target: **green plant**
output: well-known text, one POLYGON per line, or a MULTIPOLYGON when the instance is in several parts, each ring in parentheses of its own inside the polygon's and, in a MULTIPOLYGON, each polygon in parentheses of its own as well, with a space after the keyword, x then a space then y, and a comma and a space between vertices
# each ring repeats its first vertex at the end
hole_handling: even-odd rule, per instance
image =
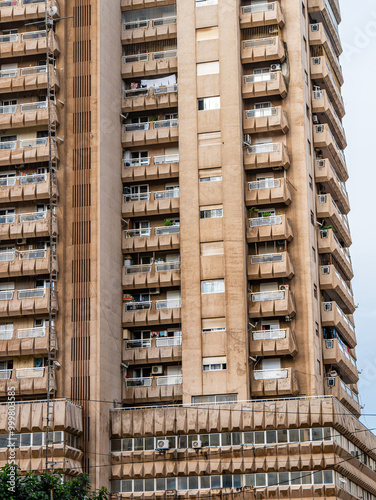
POLYGON ((251 207, 250 209, 249 207, 249 212, 259 212, 259 209, 255 207, 251 207))
POLYGON ((323 230, 333 229, 332 230, 334 229, 332 225, 327 225, 329 226, 323 226, 322 229, 323 230))
POLYGON ((271 212, 262 212, 262 217, 270 217, 271 216, 271 212))
POLYGON ((172 226, 173 224, 173 222, 171 220, 167 219, 165 219, 164 222, 164 226, 172 226))

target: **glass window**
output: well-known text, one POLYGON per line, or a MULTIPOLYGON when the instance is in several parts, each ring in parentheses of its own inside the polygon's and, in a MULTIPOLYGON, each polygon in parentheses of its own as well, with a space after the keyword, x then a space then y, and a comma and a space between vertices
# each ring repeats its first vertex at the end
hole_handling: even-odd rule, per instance
POLYGON ((213 476, 211 476, 211 488, 220 488, 221 486, 221 476, 217 475, 213 476))
POLYGON ((252 432, 244 432, 244 444, 253 444, 254 442, 254 433, 252 432))
POLYGON ((176 478, 166 478, 166 489, 169 490, 176 490, 176 478))
POLYGON ((331 433, 332 429, 330 427, 326 427, 323 429, 324 439, 325 440, 331 440, 332 438, 332 431, 331 433))
POLYGON ((25 434, 23 434, 21 435, 21 439, 20 446, 31 446, 31 434, 29 433, 25 434))
POLYGON ((268 473, 268 486, 272 486, 278 484, 278 473, 268 473))
POLYGON ((313 441, 318 440, 323 440, 323 429, 321 428, 313 428, 312 431, 312 439, 313 441))
POLYGON ((276 431, 274 430, 267 430, 266 433, 266 441, 268 444, 272 443, 276 443, 277 441, 276 431))
POLYGON ((0 448, 6 448, 8 445, 8 434, 4 434, 0 435, 0 448))
POLYGON ((146 437, 144 440, 145 451, 146 450, 154 450, 155 448, 154 437, 146 437))
POLYGON ((286 430, 278 430, 277 433, 277 442, 280 443, 287 443, 288 441, 288 431, 286 430))
POLYGON ((279 475, 279 483, 282 485, 289 485, 290 481, 289 473, 287 472, 280 472, 279 475))
POLYGON ((188 478, 189 484, 189 489, 198 489, 198 478, 197 476, 193 476, 188 478))
POLYGON ((121 481, 119 480, 112 480, 111 483, 111 491, 112 493, 116 493, 121 492, 121 481))
POLYGON ((245 486, 255 486, 255 474, 246 474, 245 477, 245 486))
POLYGON ((159 491, 164 491, 165 489, 165 478, 157 478, 156 481, 156 490, 159 491))
POLYGON ((256 474, 256 487, 259 486, 266 486, 266 474, 262 473, 260 474, 256 474))
POLYGON ((34 446, 42 446, 43 442, 43 433, 33 433, 32 437, 33 445, 34 446))
POLYGON ((324 483, 327 484, 332 484, 334 483, 333 476, 333 471, 327 470, 325 471, 324 472, 324 483))
POLYGON ((133 451, 133 439, 129 438, 125 438, 123 439, 122 440, 122 447, 123 451, 133 451))
POLYGON ((198 440, 198 436, 196 435, 189 435, 188 438, 188 447, 190 447, 191 449, 192 445, 193 441, 194 441, 198 440))
POLYGON ((209 435, 205 434, 207 435, 203 434, 205 435, 200 435, 200 439, 201 439, 202 446, 206 446, 205 447, 209 446, 209 435))
POLYGON ((210 446, 214 447, 215 446, 220 446, 220 435, 218 434, 212 434, 210 435, 209 436, 209 440, 210 446))
POLYGON ((220 108, 220 96, 215 96, 217 97, 213 97, 199 98, 197 102, 198 102, 198 109, 199 111, 204 110, 215 110, 220 108))
POLYGON ((223 488, 231 488, 233 484, 232 477, 231 475, 224 475, 222 476, 223 482, 223 488))
POLYGON ((201 292, 202 294, 211 293, 222 293, 225 291, 225 287, 224 280, 207 280, 201 282, 201 292))
POLYGON ((134 492, 140 492, 144 491, 144 480, 142 479, 135 479, 133 480, 134 486, 134 492))
POLYGON ((178 477, 178 490, 187 490, 188 488, 188 481, 187 477, 178 477))
POLYGON ((297 429, 291 429, 293 430, 289 430, 289 442, 299 442, 299 430, 297 429))
POLYGON ((210 489, 210 476, 202 476, 201 478, 200 476, 201 489, 210 489))
POLYGON ((234 488, 238 488, 242 487, 241 475, 234 475, 233 478, 233 486, 234 488))
POLYGON ((301 429, 300 432, 300 442, 309 441, 311 440, 310 433, 310 429, 301 429))
POLYGON ((235 432, 233 433, 232 434, 232 443, 235 447, 235 445, 240 445, 242 442, 241 433, 239 432, 235 432))
POLYGON ((222 446, 231 446, 231 433, 222 433, 221 437, 222 439, 222 446))
POLYGON ((170 448, 176 448, 176 436, 170 436, 166 437, 166 438, 169 443, 170 448))
POLYGON ((188 437, 186 436, 179 436, 178 439, 178 448, 187 448, 188 446, 188 437))
POLYGON ((134 451, 142 451, 144 448, 144 439, 142 438, 134 438, 134 451))
POLYGON ((301 483, 301 477, 302 473, 300 472, 291 472, 291 484, 294 485, 300 485, 301 483))
POLYGON ((145 479, 145 491, 154 491, 154 479, 152 478, 147 478, 149 479, 145 479))
POLYGON ((255 435, 255 444, 265 444, 265 438, 264 431, 257 431, 253 434, 255 435))

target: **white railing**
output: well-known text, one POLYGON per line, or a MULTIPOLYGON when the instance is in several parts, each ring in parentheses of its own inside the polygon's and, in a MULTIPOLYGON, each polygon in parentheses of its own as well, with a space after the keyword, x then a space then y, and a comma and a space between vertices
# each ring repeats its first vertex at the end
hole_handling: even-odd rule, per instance
POLYGON ((156 377, 156 384, 157 386, 176 385, 181 385, 182 383, 182 375, 171 375, 169 376, 162 376, 156 377))
POLYGON ((47 65, 43 66, 37 66, 20 68, 20 72, 21 76, 25 76, 39 74, 47 73, 47 65))
POLYGON ((282 215, 277 216, 259 217, 249 219, 249 227, 259 227, 271 225, 278 225, 282 224, 282 215))
POLYGON ((21 112, 35 111, 40 110, 46 110, 48 109, 48 105, 47 101, 42 101, 44 102, 39 102, 25 103, 20 105, 20 108, 21 112))
POLYGON ((11 379, 12 375, 12 370, 2 369, 0 371, 0 380, 7 380, 11 379))
POLYGON ((179 154, 169 154, 171 155, 154 156, 153 161, 154 159, 154 164, 161 164, 174 163, 178 163, 179 161, 179 154))
POLYGON ((351 297, 353 297, 353 293, 351 289, 348 284, 342 277, 338 271, 335 267, 336 266, 332 266, 334 267, 335 274, 337 278, 340 282, 345 288, 351 297))
POLYGON ((273 340, 282 339, 286 338, 286 334, 287 330, 285 329, 273 329, 269 330, 255 331, 252 333, 252 337, 254 341, 263 340, 273 340))
POLYGON ((284 254, 282 253, 274 253, 272 254, 262 254, 254 256, 251 257, 251 264, 259 264, 277 262, 283 262, 284 258, 284 254))
POLYGON ((35 378, 40 378, 44 376, 45 367, 34 367, 32 368, 24 368, 16 369, 16 379, 35 378))
POLYGON ((126 168, 130 167, 134 167, 145 166, 150 165, 150 157, 146 157, 142 158, 125 158, 123 159, 124 167, 126 168))
POLYGON ((354 392, 341 380, 340 383, 342 388, 355 402, 359 404, 359 400, 358 395, 354 392))
POLYGON ((147 192, 143 193, 130 193, 124 194, 124 202, 144 201, 146 201, 150 200, 150 192, 147 192))
POLYGON ((249 148, 247 145, 247 153, 250 154, 258 154, 267 153, 278 152, 280 149, 280 143, 261 143, 263 144, 258 144, 249 146, 249 148))
POLYGON ((259 12, 263 12, 271 10, 274 10, 275 6, 274 3, 259 3, 257 4, 245 6, 242 7, 242 12, 243 14, 259 12))
POLYGON ((15 256, 15 250, 11 250, 13 251, 0 252, 0 262, 9 262, 14 260, 15 256))
POLYGON ((154 199, 164 199, 179 198, 179 188, 173 188, 175 189, 171 189, 160 191, 158 191, 154 192, 154 199))
POLYGON ((48 140, 47 136, 42 138, 37 138, 20 140, 20 147, 23 148, 32 148, 42 146, 47 146, 48 140))
POLYGON ((277 41, 277 37, 269 37, 267 38, 262 38, 254 39, 243 41, 243 47, 246 48, 250 48, 263 46, 276 45, 277 41))
POLYGON ((3 141, 5 142, 0 142, 0 150, 15 150, 17 146, 17 141, 3 141))
POLYGON ((14 295, 14 290, 0 290, 0 301, 11 300, 13 299, 14 295))
POLYGON ((182 337, 180 336, 176 337, 157 338, 156 341, 156 347, 161 347, 180 346, 182 343, 182 337))
POLYGON ((0 340, 11 340, 14 332, 13 325, 5 325, 1 327, 0 328, 0 340))
POLYGON ((125 273, 126 275, 131 274, 143 273, 147 273, 151 272, 152 268, 152 264, 142 264, 140 265, 133 265, 125 266, 125 273))
POLYGON ((356 368, 356 362, 355 360, 345 348, 341 342, 339 340, 338 342, 338 346, 343 355, 349 360, 352 365, 356 368))
POLYGON ((283 379, 288 378, 288 369, 269 369, 265 370, 255 370, 254 373, 254 380, 258 380, 283 379))
POLYGON ((335 29, 337 33, 338 35, 339 33, 339 27, 334 15, 334 14, 330 5, 328 1, 326 0, 324 0, 325 5, 328 11, 330 17, 333 23, 335 29))
POLYGON ((6 215, 0 215, 0 224, 5 224, 14 223, 16 215, 14 214, 8 214, 6 215))
POLYGON ((22 3, 23 5, 30 4, 45 3, 45 0, 22 0, 22 3))
POLYGON ((12 114, 16 113, 17 109, 17 105, 8 105, 6 106, 0 106, 0 114, 12 114))
POLYGON ((181 308, 181 299, 167 299, 165 300, 158 300, 155 302, 157 310, 166 309, 181 308))
POLYGON ((151 301, 140 301, 136 302, 127 302, 125 303, 126 311, 148 310, 150 310, 152 305, 151 301))
POLYGON ((18 290, 18 299, 27 299, 42 298, 46 296, 46 288, 33 288, 35 289, 30 289, 18 290))
POLYGON ((136 54, 125 56, 124 57, 124 62, 125 64, 139 62, 144 61, 148 61, 149 59, 149 53, 144 53, 142 54, 136 54))
POLYGON ((123 25, 123 29, 126 30, 130 30, 142 28, 147 28, 149 25, 149 20, 136 20, 138 21, 133 21, 124 23, 123 25))
POLYGON ((174 93, 178 91, 178 85, 176 84, 172 85, 155 87, 151 87, 154 95, 170 93, 174 93))
MULTIPOLYGON (((353 324, 349 319, 338 305, 339 304, 335 303, 336 307, 336 309, 338 313, 346 323, 349 327, 352 332, 355 333, 355 329, 353 324)), ((323 302, 323 307, 325 312, 333 311, 333 302, 323 302)))
POLYGON ((44 220, 46 220, 48 211, 43 211, 39 212, 25 213, 19 214, 19 221, 20 223, 29 222, 34 222, 44 220))
POLYGON ((46 250, 40 249, 34 249, 36 250, 19 251, 18 254, 19 260, 26 260, 35 259, 46 258, 46 250))
POLYGON ((18 0, 3 0, 1 1, 0 2, 0 8, 5 7, 15 6, 18 5, 18 0))
POLYGON ((250 75, 245 75, 244 78, 245 83, 255 83, 272 81, 277 79, 277 72, 269 72, 265 73, 258 73, 250 75))
POLYGON ((268 107, 266 108, 256 109, 250 110, 246 110, 246 119, 255 118, 265 117, 276 116, 279 112, 279 108, 275 107, 268 107))
POLYGON ((151 346, 151 339, 134 339, 130 340, 126 340, 125 343, 127 349, 146 348, 150 348, 151 346))
POLYGON ((124 90, 124 97, 126 98, 130 98, 142 96, 147 96, 149 93, 149 89, 146 87, 141 87, 143 88, 129 89, 124 90))
POLYGON ((142 131, 149 130, 150 126, 150 122, 145 122, 141 123, 135 123, 125 124, 124 126, 124 130, 125 132, 142 131))
POLYGON ((152 59, 155 60, 172 58, 176 58, 177 56, 177 50, 168 50, 164 51, 158 52, 153 52, 152 55, 152 59))
POLYGON ((36 183, 45 182, 47 181, 47 173, 33 173, 35 174, 30 174, 22 176, 19 177, 20 184, 32 184, 36 183))
POLYGON ((130 30, 143 28, 147 28, 151 25, 153 27, 164 25, 176 24, 176 16, 169 16, 171 17, 157 18, 149 20, 140 20, 128 22, 124 23, 123 26, 124 30, 130 30))
POLYGON ((140 237, 149 237, 151 234, 151 228, 141 228, 137 229, 124 230, 125 235, 127 238, 140 237))
POLYGON ((151 387, 152 383, 153 377, 141 377, 139 378, 125 378, 125 386, 128 387, 151 387))
POLYGON ((251 190, 267 189, 269 188, 271 189, 276 188, 281 186, 281 180, 279 179, 265 179, 267 180, 262 180, 250 182, 248 182, 248 189, 251 190))
POLYGON ((173 225, 171 226, 155 227, 155 235, 162 235, 179 234, 180 232, 180 225, 173 225))
POLYGON ((176 261, 178 262, 156 262, 155 265, 155 271, 158 272, 169 271, 176 270, 180 270, 180 261, 176 261))
POLYGON ((21 39, 22 41, 34 39, 46 38, 47 34, 48 33, 44 30, 40 30, 42 31, 38 31, 21 33, 21 39))
POLYGON ((168 17, 158 18, 152 20, 152 26, 154 27, 162 25, 167 25, 176 24, 177 20, 176 16, 172 16, 168 17))
POLYGON ((44 327, 33 327, 35 328, 19 329, 17 331, 17 337, 20 339, 34 338, 45 337, 46 333, 46 328, 44 327))
POLYGON ((275 300, 281 300, 285 299, 285 290, 277 290, 273 291, 259 292, 251 293, 252 302, 259 302, 275 300))
POLYGON ((1 35, 0 38, 0 43, 10 43, 17 42, 19 38, 19 34, 18 33, 14 33, 14 34, 1 35))
POLYGON ((154 128, 153 126, 154 129, 165 128, 171 128, 178 127, 178 120, 177 118, 175 119, 161 120, 155 121, 153 122, 154 128))

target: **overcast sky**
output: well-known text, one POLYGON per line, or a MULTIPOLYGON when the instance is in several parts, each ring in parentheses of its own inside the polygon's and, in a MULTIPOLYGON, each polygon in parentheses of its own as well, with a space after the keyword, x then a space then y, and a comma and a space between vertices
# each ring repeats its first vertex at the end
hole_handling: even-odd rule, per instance
POLYGON ((347 184, 351 204, 350 221, 353 242, 351 253, 355 276, 353 283, 355 301, 359 306, 355 314, 356 328, 358 344, 357 348, 358 368, 361 372, 359 386, 361 402, 364 407, 363 411, 365 415, 362 419, 365 424, 372 428, 376 428, 376 418, 366 414, 376 414, 376 294, 373 286, 376 281, 375 249, 376 245, 376 226, 373 215, 373 204, 376 200, 376 126, 374 122, 376 113, 376 0, 360 0, 358 8, 354 8, 354 2, 346 0, 341 2, 342 22, 340 26, 343 51, 341 58, 345 81, 343 92, 346 108, 344 123, 348 141, 346 156, 350 178, 347 184))

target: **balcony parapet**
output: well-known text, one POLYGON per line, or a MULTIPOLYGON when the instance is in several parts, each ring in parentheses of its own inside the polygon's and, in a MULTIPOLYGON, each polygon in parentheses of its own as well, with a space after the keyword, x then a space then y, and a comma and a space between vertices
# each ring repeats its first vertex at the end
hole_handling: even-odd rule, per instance
MULTIPOLYGON (((20 251, 14 249, 9 251, 0 253, 0 277, 5 278, 19 276, 41 275, 50 273, 50 249, 43 250, 43 249, 20 251)), ((54 259, 54 268, 57 272, 57 260, 54 259)))
POLYGON ((48 334, 48 328, 44 327, 37 327, 33 328, 18 329, 17 331, 1 332, 0 330, 0 350, 2 358, 14 356, 46 355, 49 349, 48 334))
POLYGON ((334 378, 335 382, 335 385, 330 387, 325 383, 325 394, 330 395, 335 397, 352 413, 358 418, 361 414, 361 410, 358 396, 355 392, 351 390, 349 386, 346 385, 338 376, 334 378))
MULTIPOLYGON (((44 19, 45 17, 46 3, 39 0, 2 0, 0 3, 0 23, 4 23, 27 20, 28 19, 44 19)), ((55 6, 58 8, 58 3, 54 0, 49 0, 47 4, 49 8, 55 6)), ((58 9, 56 16, 60 17, 59 11, 58 9)))
POLYGON ((348 221, 347 216, 342 213, 335 203, 331 195, 329 194, 322 194, 318 195, 317 210, 317 217, 324 219, 332 225, 339 235, 341 240, 343 240, 346 247, 350 247, 352 242, 351 238, 350 229, 348 221))
POLYGON ((258 26, 277 25, 281 28, 285 26, 285 21, 280 2, 276 1, 268 3, 267 2, 254 5, 246 5, 241 7, 240 20, 240 28, 249 28, 258 26))
POLYGON ((125 90, 122 101, 122 108, 124 112, 147 110, 152 109, 174 107, 178 107, 178 84, 173 85, 169 85, 158 87, 141 88, 129 90, 125 90))
POLYGON ((314 125, 313 132, 314 147, 321 150, 324 158, 328 158, 331 164, 335 169, 341 180, 345 182, 348 178, 348 174, 346 161, 344 153, 340 148, 336 141, 336 140, 330 129, 328 124, 321 124, 317 125, 314 125))
POLYGON ((248 188, 246 191, 246 205, 263 205, 283 203, 283 204, 288 205, 292 202, 292 197, 290 189, 286 179, 282 178, 278 178, 274 179, 270 179, 259 181, 248 182, 248 188))
POLYGON ((321 184, 325 184, 326 189, 337 201, 338 206, 340 207, 342 212, 346 214, 350 211, 350 205, 347 191, 345 183, 341 181, 337 174, 335 170, 328 159, 322 159, 316 160, 315 167, 315 180, 321 184))
POLYGON ((122 63, 122 74, 123 78, 138 77, 146 75, 150 75, 174 73, 177 73, 177 57, 178 53, 176 49, 172 49, 161 52, 155 52, 123 56, 122 63))
POLYGON ((182 398, 182 375, 173 375, 171 376, 162 376, 139 378, 128 378, 124 379, 124 383, 125 387, 124 392, 123 401, 130 402, 170 401, 182 398))
POLYGON ((338 338, 331 339, 323 340, 323 360, 325 365, 331 365, 334 369, 338 369, 344 382, 347 384, 353 384, 358 382, 359 376, 355 358, 352 355, 347 349, 347 347, 340 342, 338 338))
POLYGON ((130 253, 135 252, 165 250, 178 249, 180 246, 180 226, 162 226, 160 227, 142 229, 135 229, 125 230, 123 233, 122 249, 130 253))
POLYGON ((282 39, 278 36, 274 37, 260 38, 255 39, 243 40, 241 47, 241 60, 243 64, 258 62, 273 61, 278 60, 282 62, 284 61, 286 57, 284 45, 282 39))
POLYGON ((121 10, 123 11, 153 7, 167 5, 171 5, 176 4, 176 0, 121 0, 121 10))
MULTIPOLYGON (((15 105, 0 106, 0 125, 2 129, 18 128, 39 126, 44 125, 48 125, 48 104, 45 100, 44 102, 34 102, 15 105)), ((57 124, 59 121, 57 110, 55 105, 51 103, 51 122, 57 124)))
POLYGON ((355 333, 355 328, 353 318, 351 315, 346 315, 342 310, 337 303, 333 301, 334 302, 323 302, 321 306, 321 313, 322 325, 325 327, 333 327, 339 332, 346 342, 351 348, 355 348, 357 344, 355 333))
POLYGON ((177 38, 177 21, 176 16, 169 16, 169 17, 127 22, 123 24, 122 37, 122 43, 141 43, 161 39, 177 38))
MULTIPOLYGON (((34 67, 26 67, 2 70, 0 70, 0 94, 6 94, 16 92, 32 91, 47 88, 47 82, 48 78, 47 71, 47 66, 36 66, 34 67)), ((51 86, 56 89, 60 87, 59 79, 55 69, 51 67, 50 70, 50 78, 51 86)))
POLYGON ((333 301, 336 301, 344 312, 348 314, 354 313, 356 309, 352 290, 350 285, 345 281, 337 270, 334 265, 326 265, 320 267, 320 289, 325 291, 333 301))
MULTIPOLYGON (((15 387, 15 393, 24 395, 29 394, 46 394, 48 382, 47 377, 47 367, 41 367, 39 368, 23 368, 8 370, 0 370, 0 397, 5 397, 9 387, 15 387)), ((53 391, 56 391, 56 383, 54 379, 53 391)))
POLYGON ((285 316, 293 317, 296 313, 296 308, 293 294, 285 285, 285 289, 281 289, 273 291, 263 292, 253 292, 249 294, 249 316, 253 318, 281 316, 287 317, 285 316))
POLYGON ((277 216, 264 217, 260 217, 248 219, 247 236, 247 241, 250 243, 255 242, 279 240, 284 240, 291 241, 293 237, 292 229, 289 221, 285 215, 275 215, 277 216))
POLYGON ((333 230, 331 229, 327 229, 323 230, 320 230, 318 241, 318 249, 320 254, 331 254, 335 259, 348 279, 351 280, 354 276, 351 258, 349 253, 347 249, 341 245, 333 230))
MULTIPOLYGON (((28 31, 20 33, 5 35, 0 35, 0 59, 22 57, 32 55, 36 55, 45 54, 47 46, 47 38, 45 30, 41 30, 32 32, 28 31)), ((56 57, 60 52, 58 40, 56 34, 51 32, 49 38, 49 48, 56 57)))
POLYGON ((343 85, 344 81, 341 64, 340 63, 338 57, 342 51, 341 45, 337 45, 332 42, 328 35, 323 23, 314 23, 310 24, 309 35, 309 42, 311 46, 318 47, 322 47, 325 53, 329 60, 338 82, 341 87, 343 85))
POLYGON ((254 331, 251 333, 250 344, 250 356, 259 356, 263 357, 268 356, 282 356, 286 355, 295 356, 298 351, 294 332, 289 328, 285 329, 254 331))
POLYGON ((252 133, 271 132, 278 131, 285 134, 289 131, 289 126, 286 113, 281 106, 280 106, 258 109, 245 110, 244 115, 244 121, 243 128, 245 133, 252 133))
POLYGON ((338 55, 340 55, 342 51, 341 41, 340 40, 339 33, 338 20, 335 15, 329 0, 308 0, 308 12, 316 22, 324 22, 336 48, 338 55))
POLYGON ((36 289, 16 290, 0 290, 0 317, 4 318, 48 314, 51 307, 53 311, 57 312, 58 308, 57 298, 54 293, 51 304, 49 289, 43 288, 34 288, 36 289))
POLYGON ((251 385, 252 396, 259 397, 277 395, 297 395, 299 392, 299 388, 295 370, 290 368, 280 368, 282 369, 270 370, 254 370, 251 385))
POLYGON ((123 325, 124 327, 148 325, 179 323, 181 322, 181 303, 179 299, 170 300, 166 299, 144 302, 125 302, 123 305, 123 325))
POLYGON ((168 262, 164 263, 158 263, 130 266, 123 267, 123 276, 122 283, 123 287, 135 289, 140 288, 151 288, 167 286, 176 286, 180 285, 180 262, 168 262))
MULTIPOLYGON (((11 165, 17 165, 27 163, 48 162, 50 157, 49 150, 49 143, 48 138, 44 137, 42 138, 36 138, 19 140, 0 143, 0 166, 11 165)), ((52 155, 55 160, 58 160, 58 155, 55 141, 54 140, 52 150, 52 155)))
POLYGON ((265 168, 276 168, 280 167, 286 169, 288 169, 290 165, 290 160, 286 145, 283 143, 273 143, 256 144, 250 145, 244 149, 244 166, 246 170, 251 170, 265 168))
POLYGON ((278 70, 279 71, 271 71, 268 73, 261 73, 246 75, 243 77, 242 92, 243 99, 271 96, 277 95, 284 99, 287 95, 287 88, 284 76, 283 77, 282 71, 278 70))
MULTIPOLYGON (((38 174, 38 173, 31 174, 11 177, 6 177, 0 179, 0 203, 18 202, 22 201, 41 200, 50 199, 50 177, 49 173, 38 174)), ((57 195, 56 190, 55 193, 57 195)))
POLYGON ((156 364, 158 363, 176 361, 181 361, 182 353, 182 347, 181 349, 182 339, 180 335, 175 337, 165 337, 140 340, 125 340, 123 350, 123 362, 135 364, 152 363, 156 364))
POLYGON ((247 266, 248 272, 248 280, 255 280, 275 278, 284 278, 291 279, 294 275, 294 269, 289 255, 287 251, 278 253, 254 255, 248 256, 247 266))
MULTIPOLYGON (((0 216, 0 241, 49 236, 51 232, 50 229, 50 223, 51 213, 47 211, 45 212, 23 213, 0 216)), ((53 233, 57 236, 57 222, 54 216, 53 225, 53 233)))
POLYGON ((130 194, 125 194, 123 199, 122 212, 124 217, 147 215, 170 214, 179 212, 180 201, 179 196, 179 189, 171 189, 171 190, 142 193, 134 195, 130 194))
POLYGON ((329 98, 326 89, 312 91, 312 113, 317 115, 321 115, 321 118, 327 122, 331 127, 335 136, 337 142, 339 146, 343 149, 345 149, 347 145, 346 135, 342 124, 329 98))
POLYGON ((343 100, 340 89, 339 83, 335 79, 333 75, 329 64, 325 56, 320 56, 316 57, 311 57, 311 76, 314 81, 320 86, 324 85, 326 90, 339 118, 343 118, 345 114, 345 109, 343 100))
POLYGON ((137 124, 125 124, 123 129, 122 142, 126 147, 150 144, 156 144, 173 142, 177 142, 179 134, 178 119, 171 119, 169 120, 161 120, 137 124))
POLYGON ((122 179, 125 181, 148 180, 156 179, 177 178, 179 175, 179 154, 173 154, 169 155, 156 156, 138 159, 123 159, 122 179))

